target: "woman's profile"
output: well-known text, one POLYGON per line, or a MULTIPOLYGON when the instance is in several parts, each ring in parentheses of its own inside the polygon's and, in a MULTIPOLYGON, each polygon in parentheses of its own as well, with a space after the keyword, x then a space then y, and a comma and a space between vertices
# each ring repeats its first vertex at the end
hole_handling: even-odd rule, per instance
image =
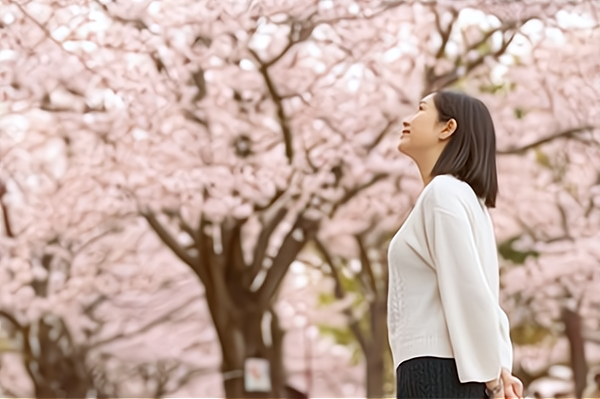
POLYGON ((494 125, 488 109, 481 101, 461 93, 443 91, 430 94, 421 101, 416 112, 404 120, 398 150, 416 162, 425 186, 407 219, 390 242, 388 254, 390 273, 388 304, 389 339, 397 376, 397 398, 498 398, 522 396, 522 383, 512 375, 512 345, 510 340, 508 318, 499 305, 499 269, 494 231, 488 208, 495 207, 498 186, 496 166, 496 142, 494 125))

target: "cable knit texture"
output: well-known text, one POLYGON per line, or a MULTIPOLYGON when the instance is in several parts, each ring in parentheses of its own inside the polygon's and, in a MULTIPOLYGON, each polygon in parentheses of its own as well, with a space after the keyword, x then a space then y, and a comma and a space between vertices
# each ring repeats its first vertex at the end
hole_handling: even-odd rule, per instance
POLYGON ((390 243, 388 255, 390 274, 388 302, 389 338, 395 369, 404 361, 419 357, 454 358, 460 383, 485 382, 499 377, 502 366, 512 372, 512 346, 510 341, 508 318, 499 305, 499 270, 496 244, 492 221, 487 209, 468 184, 450 175, 436 176, 424 189, 407 219, 390 243))
POLYGON ((420 357, 406 361, 399 366, 397 372, 397 399, 413 399, 417 398, 430 399, 455 399, 459 398, 470 399, 487 399, 485 392, 485 384, 476 382, 464 383, 460 383, 456 366, 454 359, 443 359, 431 357, 420 357))

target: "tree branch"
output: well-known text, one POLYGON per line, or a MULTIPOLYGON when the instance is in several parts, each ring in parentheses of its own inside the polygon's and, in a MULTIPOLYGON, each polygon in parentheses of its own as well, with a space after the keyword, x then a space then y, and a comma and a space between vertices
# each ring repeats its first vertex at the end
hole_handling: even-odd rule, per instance
MULTIPOLYGON (((317 249, 321 254, 325 263, 329 266, 330 274, 334 281, 334 296, 339 300, 344 299, 346 295, 346 292, 342 285, 340 276, 331 255, 320 240, 316 236, 313 240, 317 249)), ((349 319, 349 327, 357 340, 362 351, 366 354, 369 346, 365 335, 351 309, 344 309, 343 313, 349 319)))
POLYGON ((273 82, 268 69, 271 64, 263 62, 255 51, 249 48, 249 51, 257 61, 259 64, 259 71, 262 76, 276 109, 277 116, 283 137, 285 148, 286 157, 291 165, 294 153, 292 139, 292 135, 288 117, 283 106, 283 100, 273 82))
POLYGON ((298 254, 309 240, 313 238, 316 233, 319 221, 317 220, 306 219, 301 212, 297 218, 295 223, 285 237, 263 283, 258 291, 258 301, 259 307, 264 308, 270 301, 280 286, 282 281, 285 276, 290 265, 297 257, 298 254), (300 230, 303 236, 299 239, 295 238, 296 230, 300 230))
POLYGON ((562 131, 560 131, 522 146, 509 148, 504 150, 498 150, 497 153, 498 155, 521 154, 526 152, 529 150, 552 141, 556 139, 563 138, 571 138, 577 134, 595 129, 597 126, 586 125, 581 127, 573 128, 562 131))
POLYGON ((118 16, 110 12, 107 5, 97 0, 93 0, 106 14, 110 18, 116 21, 125 25, 129 25, 134 27, 139 30, 143 30, 144 29, 152 33, 148 26, 144 21, 139 18, 135 19, 130 19, 118 16))
POLYGON ((333 18, 319 20, 315 22, 315 26, 318 26, 322 24, 332 25, 338 22, 345 21, 350 21, 359 20, 366 21, 374 19, 389 10, 404 5, 416 4, 421 2, 421 0, 405 0, 401 1, 388 1, 378 10, 368 15, 363 14, 365 13, 360 14, 346 15, 333 18))
POLYGON ((230 293, 226 284, 226 278, 225 271, 218 262, 215 262, 214 244, 212 238, 205 233, 210 224, 202 214, 196 236, 197 248, 200 254, 196 272, 204 274, 207 280, 203 281, 206 292, 206 300, 218 334, 221 340, 224 329, 225 330, 231 317, 234 319, 237 317, 237 309, 234 305, 230 293))
POLYGON ((288 211, 286 207, 281 207, 264 225, 257 239, 254 251, 252 263, 249 269, 245 273, 244 282, 247 286, 251 285, 253 281, 261 270, 270 239, 274 231, 284 218, 288 211))
POLYGON ((222 233, 222 252, 225 264, 227 270, 241 277, 247 268, 243 255, 242 238, 242 228, 244 221, 232 221, 228 219, 229 221, 224 223, 220 226, 222 233))
POLYGON ((166 322, 175 320, 175 314, 185 308, 194 302, 187 299, 167 314, 161 314, 143 326, 127 333, 121 332, 100 340, 90 343, 87 349, 97 348, 103 345, 119 340, 142 334, 149 331, 153 328, 160 325, 166 324, 166 322))
POLYGON ((366 277, 365 285, 368 287, 372 294, 375 298, 378 296, 376 280, 373 271, 370 259, 369 259, 366 248, 362 239, 360 235, 355 236, 359 250, 359 254, 361 263, 361 274, 366 277))
POLYGON ((25 359, 25 367, 26 371, 32 382, 36 382, 36 376, 31 366, 35 359, 35 358, 32 352, 30 339, 29 338, 30 326, 19 323, 17 319, 11 314, 3 310, 0 310, 0 317, 3 317, 8 320, 19 333, 22 338, 22 346, 23 355, 25 359))
POLYGON ((19 323, 17 319, 11 314, 6 311, 2 310, 0 310, 0 317, 2 317, 8 320, 14 327, 16 329, 22 334, 24 334, 25 328, 21 323, 19 323))
POLYGON ((277 190, 277 191, 274 196, 270 199, 268 203, 262 206, 255 204, 255 208, 254 206, 255 211, 260 212, 258 211, 263 211, 269 208, 275 203, 276 203, 279 198, 287 191, 284 190, 277 190))
POLYGON ((458 10, 454 9, 451 10, 452 16, 452 21, 448 25, 446 29, 442 28, 441 21, 437 5, 431 5, 431 11, 435 14, 435 19, 436 27, 442 39, 442 42, 435 56, 436 60, 442 58, 446 50, 447 45, 454 25, 458 17, 458 10))
MULTIPOLYGON (((268 68, 275 64, 285 56, 294 45, 298 43, 307 39, 312 33, 316 25, 309 23, 310 15, 304 23, 298 21, 294 21, 291 26, 290 32, 288 36, 288 43, 281 52, 270 60, 264 63, 264 67, 268 68)), ((256 57, 256 54, 252 54, 256 57)), ((314 17, 315 13, 312 14, 314 17)))
POLYGON ((474 60, 463 65, 464 69, 464 73, 459 73, 458 69, 460 68, 464 57, 464 53, 456 57, 453 69, 440 75, 434 75, 432 67, 428 68, 426 74, 426 85, 424 93, 430 93, 431 91, 438 90, 456 83, 459 79, 472 71, 479 66, 482 65, 487 57, 491 56, 497 59, 504 54, 506 50, 516 35, 519 26, 533 18, 531 17, 517 21, 512 21, 498 28, 492 29, 484 33, 480 40, 471 45, 466 49, 465 53, 475 50, 489 40, 495 33, 500 32, 505 33, 514 28, 514 31, 508 39, 503 38, 502 45, 497 51, 484 53, 474 60))
POLYGON ((385 126, 375 138, 372 143, 367 146, 366 148, 369 152, 370 151, 376 147, 381 141, 389 132, 390 130, 394 125, 395 121, 391 120, 388 120, 385 126))
POLYGON ((330 253, 324 245, 321 240, 316 237, 312 240, 315 244, 316 248, 321 254, 325 263, 329 266, 331 275, 334 280, 335 287, 334 288, 334 296, 338 299, 342 299, 345 297, 346 293, 341 282, 341 279, 338 272, 334 262, 333 258, 330 253))
POLYGON ((82 66, 90 72, 96 75, 104 77, 99 72, 88 66, 88 65, 78 54, 69 51, 64 48, 63 43, 54 38, 48 29, 40 22, 35 18, 20 4, 14 0, 8 0, 11 4, 15 5, 24 16, 31 21, 41 30, 42 30, 47 38, 58 46, 61 50, 74 57, 78 59, 82 66))
POLYGON ((183 249, 177 241, 165 228, 157 219, 154 214, 154 213, 148 210, 149 211, 142 211, 141 214, 163 242, 166 245, 186 264, 195 271, 198 276, 205 285, 208 281, 208 277, 201 267, 198 268, 199 258, 192 256, 183 249))
POLYGON ((332 211, 330 212, 330 216, 334 215, 339 207, 347 202, 363 190, 373 185, 384 178, 388 177, 388 173, 379 173, 374 175, 372 179, 365 183, 361 185, 357 186, 352 189, 347 191, 343 197, 332 207, 332 211))
POLYGON ((197 237, 196 232, 189 223, 186 222, 183 216, 179 210, 175 211, 170 210, 166 209, 162 209, 164 214, 171 217, 176 218, 180 229, 184 231, 191 238, 193 242, 196 242, 197 237))
POLYGON ((11 227, 11 225, 7 207, 1 199, 0 200, 0 206, 2 210, 2 212, 6 236, 10 238, 14 238, 15 237, 11 227))

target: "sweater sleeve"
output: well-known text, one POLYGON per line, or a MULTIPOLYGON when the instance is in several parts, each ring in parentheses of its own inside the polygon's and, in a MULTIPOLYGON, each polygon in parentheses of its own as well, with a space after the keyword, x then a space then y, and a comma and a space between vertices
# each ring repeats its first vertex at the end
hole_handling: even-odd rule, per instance
POLYGON ((436 270, 440 295, 459 376, 461 382, 485 382, 500 377, 502 367, 512 360, 505 353, 505 341, 503 330, 502 310, 486 276, 478 253, 473 229, 470 223, 465 209, 450 210, 434 206, 428 217, 431 256, 436 270))
POLYGON ((510 327, 509 320, 506 314, 500 306, 498 306, 498 310, 499 314, 501 331, 501 339, 502 337, 501 346, 502 349, 501 354, 501 361, 502 367, 506 369, 512 373, 513 363, 513 350, 512 343, 510 337, 510 327))

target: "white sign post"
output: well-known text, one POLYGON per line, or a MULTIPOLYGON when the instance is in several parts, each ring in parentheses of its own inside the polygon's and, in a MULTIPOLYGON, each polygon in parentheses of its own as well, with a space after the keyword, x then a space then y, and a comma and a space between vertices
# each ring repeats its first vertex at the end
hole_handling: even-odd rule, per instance
POLYGON ((267 392, 271 391, 270 365, 268 360, 260 358, 246 358, 244 366, 244 378, 245 390, 248 392, 267 392))

